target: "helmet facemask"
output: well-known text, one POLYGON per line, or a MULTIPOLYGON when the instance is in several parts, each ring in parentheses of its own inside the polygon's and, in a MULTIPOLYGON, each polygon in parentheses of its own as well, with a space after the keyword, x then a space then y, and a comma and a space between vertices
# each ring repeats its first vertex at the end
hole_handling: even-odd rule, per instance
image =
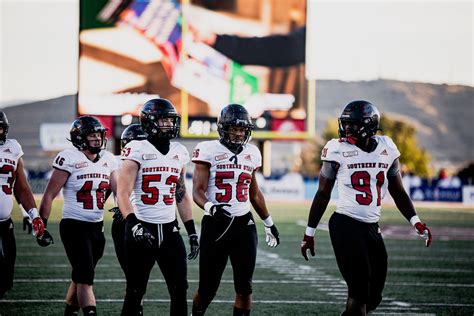
POLYGON ((2 130, 4 131, 0 133, 0 145, 1 145, 5 144, 7 137, 9 128, 9 124, 3 123, 0 122, 0 128, 4 129, 2 130))
POLYGON ((363 141, 375 135, 378 129, 378 123, 371 118, 365 118, 362 120, 356 120, 348 118, 344 118, 341 116, 338 121, 339 121, 339 134, 340 138, 346 139, 349 143, 354 144, 357 142, 363 141))
POLYGON ((219 123, 218 127, 218 131, 220 136, 220 142, 230 150, 234 153, 240 152, 250 139, 253 128, 253 125, 243 120, 235 120, 234 122, 228 123, 219 123), (243 128, 244 130, 243 134, 237 133, 232 131, 233 128, 243 128))
POLYGON ((106 129, 102 125, 96 118, 89 116, 85 116, 79 118, 73 122, 70 132, 71 141, 74 147, 81 151, 89 150, 91 153, 96 154, 102 150, 106 148, 106 129), (88 136, 94 133, 99 133, 100 137, 99 146, 91 146, 91 142, 95 142, 95 140, 89 140, 88 136))
POLYGON ((106 131, 104 130, 102 130, 97 133, 100 133, 100 139, 99 146, 94 146, 90 145, 97 141, 95 140, 90 140, 88 139, 89 135, 96 133, 97 132, 93 132, 86 135, 86 149, 90 151, 91 153, 96 154, 100 153, 100 151, 106 148, 106 143, 107 141, 105 135, 106 131))
POLYGON ((142 113, 142 125, 145 131, 152 137, 167 139, 173 139, 178 137, 180 128, 179 123, 179 115, 171 113, 167 115, 158 115, 152 112, 146 113, 142 113))

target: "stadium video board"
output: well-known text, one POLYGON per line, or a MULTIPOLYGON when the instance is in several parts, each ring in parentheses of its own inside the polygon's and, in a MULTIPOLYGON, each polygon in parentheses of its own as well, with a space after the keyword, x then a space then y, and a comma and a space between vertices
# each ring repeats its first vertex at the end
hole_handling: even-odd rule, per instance
POLYGON ((210 9, 198 4, 203 2, 165 0, 80 0, 80 37, 78 115, 92 115, 109 118, 110 124, 129 124, 133 118, 138 116, 142 104, 148 100, 159 96, 170 100, 181 115, 181 138, 208 138, 217 136, 217 117, 222 107, 230 103, 243 104, 249 111, 255 123, 254 139, 305 139, 314 135, 314 106, 307 107, 308 86, 302 66, 290 67, 285 69, 253 66, 243 66, 196 39, 194 30, 245 36, 264 36, 269 34, 268 25, 258 19, 249 19, 239 13, 239 9, 232 5, 226 5, 227 12, 210 9))

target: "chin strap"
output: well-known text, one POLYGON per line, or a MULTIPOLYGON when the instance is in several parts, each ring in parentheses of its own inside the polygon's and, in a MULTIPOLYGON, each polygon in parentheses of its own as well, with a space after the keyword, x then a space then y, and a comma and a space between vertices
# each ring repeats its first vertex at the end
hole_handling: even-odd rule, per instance
POLYGON ((234 164, 238 164, 238 159, 237 155, 241 153, 243 151, 243 147, 244 146, 240 145, 235 152, 233 150, 234 155, 233 156, 229 158, 229 161, 233 162, 234 164))

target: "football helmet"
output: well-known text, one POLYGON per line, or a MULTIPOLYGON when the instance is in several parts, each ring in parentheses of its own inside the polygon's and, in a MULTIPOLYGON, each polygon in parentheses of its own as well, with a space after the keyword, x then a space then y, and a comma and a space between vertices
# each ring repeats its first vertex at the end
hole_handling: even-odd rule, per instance
POLYGON ((3 128, 3 133, 0 134, 0 145, 3 145, 6 141, 8 133, 9 128, 9 124, 8 119, 6 115, 3 111, 0 111, 0 127, 3 128))
POLYGON ((143 105, 140 116, 140 120, 141 126, 144 132, 153 137, 172 139, 178 137, 179 133, 179 121, 180 117, 172 103, 166 99, 160 98, 154 99, 148 101, 143 105), (171 119, 172 121, 171 126, 164 123, 160 123, 160 119, 171 119))
POLYGON ((345 139, 351 143, 355 143, 357 141, 362 141, 371 137, 374 136, 379 129, 380 123, 380 114, 377 108, 370 102, 362 100, 356 100, 347 104, 339 118, 339 137, 345 139))
POLYGON ((221 143, 234 153, 242 148, 249 140, 254 126, 252 123, 251 118, 247 110, 242 105, 236 104, 229 104, 221 110, 221 112, 217 122, 218 127, 218 131, 221 143), (245 127, 245 135, 240 139, 231 136, 229 131, 231 126, 245 127))
POLYGON ((74 146, 81 151, 88 150, 92 153, 99 153, 103 149, 105 149, 106 143, 106 130, 103 126, 99 120, 92 116, 82 116, 75 120, 72 124, 70 131, 70 140, 74 146), (97 133, 95 132, 99 132, 101 136, 101 142, 100 146, 96 147, 90 146, 90 142, 87 140, 87 136, 92 133, 97 133))
POLYGON ((121 137, 121 149, 123 149, 130 141, 135 140, 143 140, 147 139, 147 135, 142 129, 141 125, 139 124, 131 124, 122 132, 121 137))

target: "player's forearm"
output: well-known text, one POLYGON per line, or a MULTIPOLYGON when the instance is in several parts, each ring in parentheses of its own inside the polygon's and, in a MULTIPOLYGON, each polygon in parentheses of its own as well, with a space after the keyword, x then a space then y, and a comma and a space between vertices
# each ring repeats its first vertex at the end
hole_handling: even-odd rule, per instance
POLYGON ((259 189, 256 195, 250 197, 250 201, 255 210, 261 219, 263 220, 267 219, 270 215, 269 211, 268 211, 264 197, 260 190, 259 189))
POLYGON ((193 219, 192 208, 192 204, 190 196, 187 193, 183 195, 181 202, 177 203, 178 212, 181 219, 183 223, 193 219))
POLYGON ((17 201, 26 209, 24 210, 29 210, 33 208, 36 208, 36 203, 33 195, 29 187, 27 186, 22 186, 15 190, 15 194, 17 197, 17 201))
POLYGON ((133 213, 133 207, 130 201, 130 197, 131 191, 127 196, 127 193, 121 193, 119 190, 117 198, 117 203, 119 208, 121 212, 123 217, 125 218, 131 213, 133 213))
POLYGON ((53 196, 52 196, 49 194, 45 193, 43 196, 40 206, 39 213, 41 218, 48 219, 49 219, 51 211, 53 200, 53 196))
POLYGON ((204 207, 205 203, 209 202, 206 197, 205 195, 205 191, 201 188, 193 188, 193 200, 200 208, 204 209, 204 207))
POLYGON ((416 212, 413 204, 411 200, 401 183, 401 181, 394 181, 399 179, 396 179, 390 176, 389 180, 388 189, 398 209, 409 222, 411 218, 416 215, 416 212))
POLYGON ((312 203, 308 219, 308 224, 307 226, 312 228, 316 228, 320 221, 325 211, 330 200, 330 196, 321 191, 318 191, 312 203))

